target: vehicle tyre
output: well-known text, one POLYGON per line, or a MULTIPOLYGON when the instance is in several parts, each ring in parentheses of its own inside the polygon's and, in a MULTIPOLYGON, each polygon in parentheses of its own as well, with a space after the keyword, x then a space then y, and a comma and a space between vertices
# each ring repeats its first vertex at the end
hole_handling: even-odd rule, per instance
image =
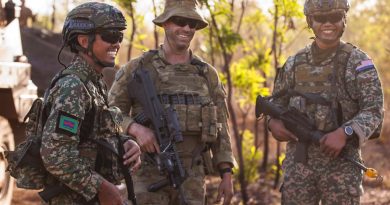
POLYGON ((9 172, 6 172, 7 164, 7 162, 4 155, 4 151, 7 150, 14 150, 15 146, 14 141, 14 137, 11 126, 6 118, 0 116, 0 204, 3 205, 10 205, 11 203, 13 192, 14 184, 14 180, 9 174, 9 172))

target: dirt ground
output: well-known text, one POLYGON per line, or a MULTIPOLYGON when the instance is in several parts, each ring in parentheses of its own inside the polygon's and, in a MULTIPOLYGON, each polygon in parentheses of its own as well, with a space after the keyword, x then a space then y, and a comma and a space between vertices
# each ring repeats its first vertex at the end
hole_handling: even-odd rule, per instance
MULTIPOLYGON (((364 146, 362 151, 364 160, 367 167, 372 167, 378 170, 378 171, 383 177, 383 182, 379 183, 371 179, 365 178, 364 183, 365 192, 361 199, 361 205, 390 205, 390 165, 388 157, 390 154, 389 145, 378 140, 373 141, 370 141, 364 146)), ((250 198, 249 204, 254 205, 273 205, 280 204, 280 195, 278 191, 271 188, 273 186, 268 182, 260 181, 258 183, 252 184, 248 187, 248 191, 250 198)), ((15 187, 14 196, 12 203, 14 205, 37 205, 41 203, 37 191, 34 191, 19 189, 15 187)), ((209 197, 209 204, 213 204, 219 182, 219 178, 215 177, 213 178, 207 178, 206 180, 208 197, 209 197)), ((232 201, 232 205, 239 205, 240 198, 240 194, 236 193, 232 201)))

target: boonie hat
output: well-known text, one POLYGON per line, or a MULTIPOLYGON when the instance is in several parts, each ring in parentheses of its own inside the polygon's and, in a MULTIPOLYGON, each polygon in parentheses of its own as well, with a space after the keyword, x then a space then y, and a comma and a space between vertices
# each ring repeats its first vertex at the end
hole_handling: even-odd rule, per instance
POLYGON ((199 21, 199 23, 197 27, 196 26, 196 30, 199 30, 204 28, 208 26, 208 25, 207 21, 203 18, 199 11, 198 4, 199 3, 195 0, 166 0, 165 7, 163 13, 154 19, 153 22, 157 25, 161 27, 163 23, 167 21, 170 18, 174 16, 182 17, 192 19, 199 21))

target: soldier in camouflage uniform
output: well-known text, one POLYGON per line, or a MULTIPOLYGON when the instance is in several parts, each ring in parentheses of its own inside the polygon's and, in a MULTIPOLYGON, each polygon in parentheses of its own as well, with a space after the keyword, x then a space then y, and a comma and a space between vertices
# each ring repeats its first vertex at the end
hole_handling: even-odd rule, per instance
MULTIPOLYGON (((163 28, 165 32, 164 42, 158 50, 146 52, 142 56, 132 60, 121 68, 116 75, 116 79, 109 93, 109 99, 110 105, 118 106, 126 116, 122 128, 135 137, 143 152, 150 153, 159 152, 159 146, 152 130, 135 122, 134 117, 143 110, 139 102, 129 98, 127 86, 132 77, 132 73, 142 64, 142 68, 148 70, 161 101, 164 106, 172 104, 177 112, 184 141, 177 144, 178 153, 186 171, 187 177, 182 185, 186 202, 191 205, 205 204, 205 178, 204 164, 210 156, 206 152, 210 153, 210 149, 199 149, 205 144, 210 148, 213 155, 213 165, 219 170, 222 178, 218 193, 217 202, 224 196, 224 204, 230 204, 233 193, 232 182, 232 169, 234 161, 232 153, 227 121, 228 113, 225 104, 225 93, 215 68, 204 62, 189 50, 190 43, 196 31, 205 28, 208 24, 198 12, 197 2, 193 0, 166 0, 165 11, 152 22, 163 28)), ((140 204, 153 204, 157 205, 180 204, 178 195, 178 191, 169 186, 164 187, 156 192, 147 192, 147 186, 167 177, 161 176, 157 168, 153 163, 143 159, 143 164, 134 178, 136 196, 140 204)))
POLYGON ((281 188, 282 196, 282 204, 317 204, 330 205, 341 204, 345 205, 359 204, 362 193, 362 171, 350 162, 338 156, 348 157, 361 162, 360 146, 370 138, 379 136, 383 118, 383 97, 381 85, 377 70, 369 56, 357 47, 340 40, 346 25, 346 14, 349 8, 349 0, 305 0, 304 11, 308 25, 313 31, 315 35, 314 42, 289 58, 276 77, 274 93, 287 89, 291 89, 303 94, 311 94, 315 100, 298 95, 283 96, 274 100, 282 106, 297 109, 307 115, 315 124, 318 129, 326 133, 320 141, 319 145, 309 144, 307 148, 308 161, 300 162, 294 154, 300 142, 296 142, 298 138, 287 130, 279 119, 269 119, 269 127, 276 139, 280 141, 288 141, 287 145, 286 158, 283 163, 284 181, 281 188), (321 103, 317 99, 323 99, 321 103))
POLYGON ((102 3, 91 2, 80 5, 72 10, 67 16, 63 29, 63 46, 70 46, 71 51, 75 53, 75 57, 69 66, 58 74, 52 82, 52 87, 45 95, 45 102, 50 108, 43 131, 41 151, 42 159, 45 167, 50 174, 45 183, 45 189, 51 192, 51 187, 60 185, 67 187, 66 191, 51 199, 48 204, 124 204, 119 189, 113 184, 118 184, 122 178, 118 163, 118 157, 123 157, 125 166, 134 163, 131 169, 137 169, 140 165, 140 149, 136 142, 124 136, 115 135, 119 130, 122 117, 119 109, 115 107, 109 107, 107 100, 107 90, 102 78, 102 71, 104 67, 114 66, 115 58, 119 49, 123 36, 122 30, 126 29, 126 22, 121 12, 112 6, 102 3), (115 151, 105 153, 98 142, 105 142, 112 146, 115 151), (113 152, 117 152, 121 144, 124 148, 125 156, 115 156, 113 152))

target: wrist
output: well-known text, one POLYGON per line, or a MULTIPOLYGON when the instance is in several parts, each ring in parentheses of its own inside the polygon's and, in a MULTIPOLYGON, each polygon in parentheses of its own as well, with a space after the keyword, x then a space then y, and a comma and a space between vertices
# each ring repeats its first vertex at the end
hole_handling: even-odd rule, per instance
POLYGON ((232 168, 228 167, 228 168, 219 169, 219 173, 222 180, 224 177, 232 177, 230 176, 234 173, 233 172, 232 168))
POLYGON ((355 135, 355 133, 351 125, 347 124, 346 124, 342 126, 343 131, 346 138, 346 141, 348 141, 352 139, 355 135))
POLYGON ((137 132, 137 124, 138 123, 135 122, 131 123, 128 127, 128 134, 132 136, 136 139, 138 135, 137 132))

